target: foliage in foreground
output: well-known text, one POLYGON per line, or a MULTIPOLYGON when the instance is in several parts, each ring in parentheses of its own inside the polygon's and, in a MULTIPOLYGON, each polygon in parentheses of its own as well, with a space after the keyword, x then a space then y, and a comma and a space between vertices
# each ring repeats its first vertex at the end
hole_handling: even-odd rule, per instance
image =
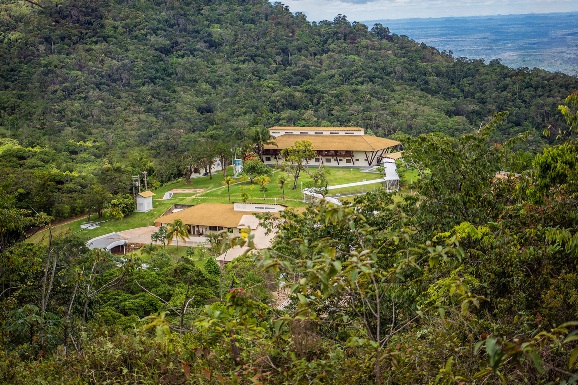
POLYGON ((153 383, 276 384, 285 383, 386 384, 407 383, 470 384, 497 383, 570 384, 578 382, 578 303, 576 298, 578 245, 576 204, 578 185, 575 163, 578 147, 574 139, 547 149, 522 167, 515 147, 494 145, 486 128, 454 140, 433 134, 407 141, 406 161, 419 170, 426 170, 415 186, 419 194, 394 197, 384 192, 367 194, 342 207, 320 204, 300 213, 289 211, 265 221, 280 228, 273 247, 264 253, 241 257, 220 271, 206 250, 193 250, 183 259, 171 259, 162 247, 148 247, 150 254, 121 258, 98 252, 89 252, 74 239, 54 240, 47 246, 17 243, 2 251, 2 295, 0 303, 3 353, 0 375, 6 383, 21 384, 37 381, 72 383, 153 383), (496 170, 521 169, 516 173, 482 172, 491 159, 496 170), (447 172, 446 158, 462 173, 447 172))

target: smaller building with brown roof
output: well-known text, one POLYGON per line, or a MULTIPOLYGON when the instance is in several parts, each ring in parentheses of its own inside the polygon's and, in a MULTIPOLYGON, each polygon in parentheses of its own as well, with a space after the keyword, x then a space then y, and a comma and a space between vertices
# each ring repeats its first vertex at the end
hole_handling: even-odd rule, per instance
POLYGON ((155 194, 150 191, 145 191, 137 194, 135 200, 136 198, 136 212, 147 212, 153 209, 153 203, 152 198, 155 194))
POLYGON ((167 225, 174 222, 177 219, 181 219, 183 223, 189 226, 191 235, 202 236, 212 233, 226 230, 230 233, 237 236, 241 235, 241 229, 246 228, 254 229, 258 224, 258 220, 250 213, 267 212, 278 212, 284 210, 286 206, 270 204, 247 204, 239 203, 231 204, 203 203, 185 209, 167 214, 160 217, 155 220, 155 226, 167 225))

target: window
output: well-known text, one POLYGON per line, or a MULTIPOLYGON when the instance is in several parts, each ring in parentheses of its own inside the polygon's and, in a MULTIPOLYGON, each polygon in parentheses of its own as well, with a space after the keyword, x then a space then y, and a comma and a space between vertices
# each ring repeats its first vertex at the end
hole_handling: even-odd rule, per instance
POLYGON ((361 161, 359 159, 355 159, 356 163, 357 162, 361 161))
POLYGON ((317 135, 323 135, 323 132, 320 132, 318 131, 314 133, 317 135))
POLYGON ((348 158, 346 159, 346 163, 352 163, 352 159, 348 158))
POLYGON ((330 132, 331 135, 337 135, 340 133, 338 132, 330 132))
POLYGON ((218 231, 218 227, 216 226, 209 226, 209 231, 218 231))
POLYGON ((345 132, 346 135, 352 135, 355 133, 351 132, 345 132))
POLYGON ((271 157, 267 156, 266 158, 265 156, 265 161, 269 162, 270 160, 271 162, 271 157))
POLYGON ((331 158, 325 158, 325 162, 327 163, 331 163, 331 158))
POLYGON ((320 162, 320 158, 315 158, 314 162, 319 163, 320 162))
POLYGON ((286 134, 293 134, 293 132, 289 131, 287 132, 284 133, 286 134))
POLYGON ((309 133, 307 132, 300 132, 300 134, 306 135, 309 133))

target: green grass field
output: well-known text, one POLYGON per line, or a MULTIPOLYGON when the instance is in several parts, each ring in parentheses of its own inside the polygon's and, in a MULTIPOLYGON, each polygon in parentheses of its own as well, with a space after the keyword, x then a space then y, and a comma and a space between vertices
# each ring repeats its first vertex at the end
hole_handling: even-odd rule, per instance
MULTIPOLYGON (((211 180, 208 176, 193 178, 189 184, 182 180, 166 183, 154 191, 153 204, 154 209, 146 213, 134 213, 120 220, 104 218, 100 219, 92 214, 91 221, 102 222, 97 229, 82 229, 81 225, 87 222, 87 217, 82 218, 57 226, 52 229, 53 236, 69 232, 78 234, 82 238, 87 240, 101 235, 139 227, 149 226, 154 224, 155 219, 159 217, 174 204, 188 204, 192 205, 205 202, 220 203, 228 203, 230 194, 230 202, 243 202, 243 194, 248 194, 247 202, 258 203, 265 202, 282 204, 292 207, 304 206, 302 188, 310 187, 314 183, 307 173, 302 173, 297 183, 297 188, 293 190, 293 182, 290 176, 285 185, 284 200, 282 191, 278 184, 278 179, 282 172, 275 170, 271 176, 271 181, 266 187, 266 192, 261 191, 261 186, 245 181, 238 181, 231 185, 229 193, 223 182, 222 172, 214 173, 211 180), (202 189, 202 191, 194 192, 175 193, 171 199, 166 200, 162 199, 165 193, 177 189, 202 189)), ((359 169, 329 168, 327 177, 330 186, 351 183, 379 178, 381 174, 364 172, 359 169)), ((32 242, 46 242, 48 238, 48 230, 42 230, 28 239, 32 242)), ((378 185, 370 185, 361 189, 357 188, 355 192, 363 192, 374 190, 378 185)), ((405 176, 410 181, 415 180, 417 174, 409 172, 405 176)), ((232 167, 228 167, 228 175, 232 175, 232 167)), ((347 195, 350 189, 339 193, 347 195)))

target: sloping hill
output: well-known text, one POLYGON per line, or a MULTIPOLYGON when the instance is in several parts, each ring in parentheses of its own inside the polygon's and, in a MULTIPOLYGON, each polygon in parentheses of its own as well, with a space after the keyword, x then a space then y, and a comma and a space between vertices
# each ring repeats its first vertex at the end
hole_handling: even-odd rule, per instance
POLYGON ((50 142, 58 148, 68 140, 98 140, 108 148, 149 147, 159 156, 176 149, 179 138, 188 133, 210 129, 232 132, 241 131, 253 125, 346 125, 361 126, 379 135, 390 135, 397 131, 412 133, 442 131, 454 134, 469 131, 498 111, 508 110, 511 114, 504 136, 528 129, 538 133, 550 125, 555 130, 561 122, 555 108, 572 89, 578 88, 578 78, 540 71, 513 71, 495 62, 487 65, 477 60, 454 59, 431 48, 391 33, 384 27, 368 27, 339 16, 332 22, 309 23, 302 14, 292 14, 287 7, 262 0, 248 1, 183 1, 67 0, 63 1, 41 0, 36 7, 31 2, 15 1, 0 5, 3 15, 0 26, 0 75, 3 80, 0 90, 0 135, 14 137, 27 145, 50 142))

